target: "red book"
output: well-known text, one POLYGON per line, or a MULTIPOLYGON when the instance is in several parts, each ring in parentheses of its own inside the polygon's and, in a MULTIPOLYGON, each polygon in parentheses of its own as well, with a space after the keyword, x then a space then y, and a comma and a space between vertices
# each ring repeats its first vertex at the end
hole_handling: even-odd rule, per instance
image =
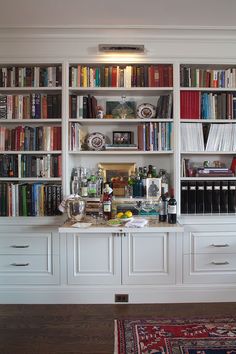
POLYGON ((111 85, 113 87, 117 87, 117 67, 115 66, 113 66, 112 69, 111 85))

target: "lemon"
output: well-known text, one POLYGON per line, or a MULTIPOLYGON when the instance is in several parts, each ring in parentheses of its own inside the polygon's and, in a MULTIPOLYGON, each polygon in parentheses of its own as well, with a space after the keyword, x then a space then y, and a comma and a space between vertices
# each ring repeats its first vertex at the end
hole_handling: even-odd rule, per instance
POLYGON ((117 212, 117 218, 121 218, 124 214, 123 212, 119 212, 118 214, 117 212))
POLYGON ((129 210, 125 212, 125 214, 128 218, 132 217, 133 213, 132 215, 132 212, 129 210))

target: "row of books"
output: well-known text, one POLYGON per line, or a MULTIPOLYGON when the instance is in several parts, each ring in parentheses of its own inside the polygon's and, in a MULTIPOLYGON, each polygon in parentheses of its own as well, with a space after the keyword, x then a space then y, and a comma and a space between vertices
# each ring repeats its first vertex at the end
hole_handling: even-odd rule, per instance
POLYGON ((144 151, 166 151, 171 150, 173 137, 172 136, 172 123, 157 123, 147 123, 139 124, 137 128, 138 144, 138 149, 144 151))
POLYGON ((61 150, 61 126, 41 126, 37 127, 23 126, 18 126, 15 128, 10 129, 4 126, 0 126, 0 151, 46 151, 61 150))
POLYGON ((193 151, 199 152, 206 151, 215 152, 220 151, 224 152, 229 151, 236 151, 236 138, 235 140, 236 132, 236 125, 234 124, 231 125, 227 124, 213 124, 205 126, 204 124, 198 123, 182 123, 181 126, 181 150, 184 152, 189 151, 193 151))
POLYGON ((181 214, 207 214, 232 213, 236 213, 236 181, 181 181, 181 214))
POLYGON ((61 177, 62 173, 62 159, 61 155, 53 155, 49 154, 51 155, 38 156, 24 155, 21 156, 21 163, 20 176, 23 177, 39 177, 46 178, 61 177))
POLYGON ((43 67, 35 66, 23 66, 25 67, 16 66, 0 67, 0 87, 54 87, 61 86, 62 80, 62 69, 61 64, 57 66, 41 66, 43 67))
POLYGON ((97 116, 97 100, 94 96, 90 95, 85 96, 77 95, 70 95, 69 98, 69 113, 71 118, 76 118, 80 119, 85 118, 96 118, 97 116))
POLYGON ((75 87, 124 87, 128 88, 135 87, 169 87, 173 86, 173 66, 170 64, 160 64, 152 65, 148 64, 144 65, 104 65, 97 66, 92 65, 88 66, 80 65, 70 67, 69 76, 70 86, 75 87))
POLYGON ((228 92, 216 93, 211 93, 195 91, 181 91, 180 98, 180 115, 181 119, 236 119, 236 94, 228 92))
POLYGON ((16 177, 22 178, 27 177, 46 178, 61 177, 62 171, 62 159, 61 155, 46 155, 42 156, 22 155, 20 157, 16 155, 5 155, 0 154, 0 177, 11 177, 9 178, 16 177))
POLYGON ((13 95, 9 94, 5 95, 0 93, 0 119, 34 119, 61 118, 61 95, 55 94, 47 94, 34 93, 30 94, 23 94, 13 95))
POLYGON ((180 72, 180 85, 183 87, 200 87, 223 88, 236 88, 236 68, 216 69, 211 69, 191 67, 181 65, 180 72))
POLYGON ((0 216, 52 216, 60 214, 58 207, 62 199, 62 189, 61 185, 55 184, 50 184, 28 183, 24 184, 6 183, 0 183, 0 216))

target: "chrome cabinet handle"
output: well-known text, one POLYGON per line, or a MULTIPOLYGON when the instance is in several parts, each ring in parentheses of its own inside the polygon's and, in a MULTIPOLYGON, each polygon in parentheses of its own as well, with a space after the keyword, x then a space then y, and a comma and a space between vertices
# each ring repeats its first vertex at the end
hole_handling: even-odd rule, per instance
POLYGON ((14 248, 18 248, 16 249, 21 248, 29 248, 29 245, 11 245, 10 247, 14 248))
POLYGON ((212 247, 217 247, 215 248, 219 247, 217 248, 224 247, 229 247, 229 244, 211 244, 212 247))
POLYGON ((15 266, 19 267, 18 266, 20 267, 23 266, 28 266, 31 264, 29 263, 13 263, 10 265, 15 266))
POLYGON ((218 262, 212 261, 211 264, 216 265, 226 265, 230 263, 227 261, 222 262, 218 262))

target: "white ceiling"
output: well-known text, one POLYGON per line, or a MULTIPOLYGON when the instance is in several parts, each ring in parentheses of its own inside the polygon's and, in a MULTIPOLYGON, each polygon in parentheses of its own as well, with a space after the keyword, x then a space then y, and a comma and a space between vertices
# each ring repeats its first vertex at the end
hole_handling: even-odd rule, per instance
POLYGON ((38 27, 65 27, 96 26, 175 26, 188 26, 193 27, 204 26, 217 27, 228 26, 236 27, 236 0, 115 0, 15 0, 0 0, 0 27, 26 27, 31 26, 38 27))

